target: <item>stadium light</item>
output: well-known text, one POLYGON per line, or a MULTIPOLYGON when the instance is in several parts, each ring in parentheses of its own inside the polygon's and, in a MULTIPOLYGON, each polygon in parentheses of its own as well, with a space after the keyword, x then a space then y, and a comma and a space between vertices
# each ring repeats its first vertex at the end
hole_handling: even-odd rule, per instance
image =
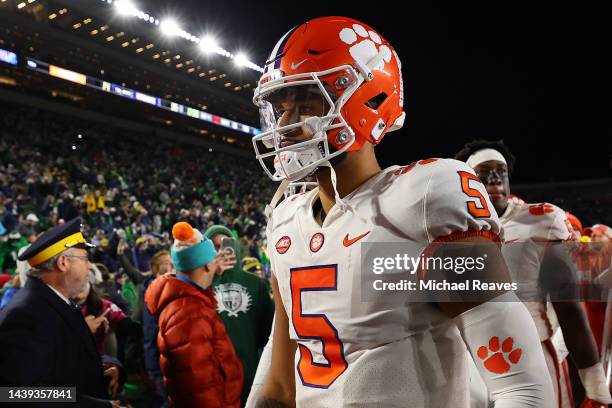
POLYGON ((169 36, 176 36, 182 31, 174 19, 168 19, 160 22, 160 28, 163 34, 169 36))
POLYGON ((237 53, 239 54, 235 55, 234 60, 235 64, 240 67, 246 66, 249 62, 247 57, 242 53, 237 53))
POLYGON ((200 40, 200 50, 206 53, 216 52, 219 48, 219 46, 217 42, 213 37, 209 36, 203 36, 200 40))
MULTIPOLYGON (((239 52, 236 56, 231 52, 220 47, 213 37, 208 36, 198 37, 182 29, 174 19, 170 17, 161 21, 149 12, 137 9, 131 0, 114 0, 117 13, 121 15, 130 15, 149 23, 160 27, 162 34, 171 37, 177 36, 198 45, 201 51, 207 53, 213 52, 226 58, 233 59, 236 64, 241 67, 245 67, 258 72, 263 73, 264 69, 251 61, 244 55, 239 52)), ((100 0, 109 4, 113 4, 113 0, 100 0)), ((30 2, 36 0, 26 0, 30 2)))
POLYGON ((128 0, 119 0, 114 3, 114 6, 118 14, 125 16, 132 16, 137 15, 138 11, 132 2, 128 0))

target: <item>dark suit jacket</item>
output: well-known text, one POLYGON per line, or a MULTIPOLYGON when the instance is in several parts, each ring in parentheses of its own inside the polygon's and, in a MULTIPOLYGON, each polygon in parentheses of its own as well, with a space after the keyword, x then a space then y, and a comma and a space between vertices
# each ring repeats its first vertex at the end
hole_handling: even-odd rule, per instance
POLYGON ((5 309, 0 312, 0 386, 66 386, 77 387, 77 395, 78 405, 73 403, 68 406, 99 407, 110 407, 101 359, 97 351, 93 338, 81 313, 65 302, 44 283, 36 278, 29 278, 24 288, 20 289, 5 309))

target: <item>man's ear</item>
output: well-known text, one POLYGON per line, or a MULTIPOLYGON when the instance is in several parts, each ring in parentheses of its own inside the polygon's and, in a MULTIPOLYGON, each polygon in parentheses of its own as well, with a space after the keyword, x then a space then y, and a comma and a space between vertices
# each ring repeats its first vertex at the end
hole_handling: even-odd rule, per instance
POLYGON ((58 270, 62 272, 66 272, 68 268, 67 262, 67 258, 65 256, 61 255, 56 260, 56 265, 55 265, 57 269, 58 270))

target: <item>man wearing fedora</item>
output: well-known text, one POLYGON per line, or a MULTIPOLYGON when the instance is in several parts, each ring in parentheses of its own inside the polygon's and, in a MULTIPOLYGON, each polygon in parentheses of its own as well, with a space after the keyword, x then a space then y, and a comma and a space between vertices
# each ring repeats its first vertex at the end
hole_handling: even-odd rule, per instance
POLYGON ((76 387, 76 402, 68 406, 95 407, 119 407, 118 402, 109 400, 107 388, 117 391, 119 372, 117 365, 104 366, 95 346, 94 340, 83 317, 71 299, 84 290, 88 280, 89 261, 87 249, 91 246, 81 234, 81 218, 77 218, 44 232, 26 251, 19 256, 19 260, 25 260, 30 264, 29 278, 24 288, 18 292, 4 310, 0 312, 0 369, 0 387, 76 387))

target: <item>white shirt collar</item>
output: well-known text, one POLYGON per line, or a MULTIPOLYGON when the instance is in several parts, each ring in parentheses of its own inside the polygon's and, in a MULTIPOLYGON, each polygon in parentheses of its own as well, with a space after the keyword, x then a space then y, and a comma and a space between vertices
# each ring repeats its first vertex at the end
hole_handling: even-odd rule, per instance
POLYGON ((54 292, 65 302, 69 305, 71 305, 71 303, 68 298, 67 298, 61 293, 52 286, 48 284, 46 285, 54 292))

